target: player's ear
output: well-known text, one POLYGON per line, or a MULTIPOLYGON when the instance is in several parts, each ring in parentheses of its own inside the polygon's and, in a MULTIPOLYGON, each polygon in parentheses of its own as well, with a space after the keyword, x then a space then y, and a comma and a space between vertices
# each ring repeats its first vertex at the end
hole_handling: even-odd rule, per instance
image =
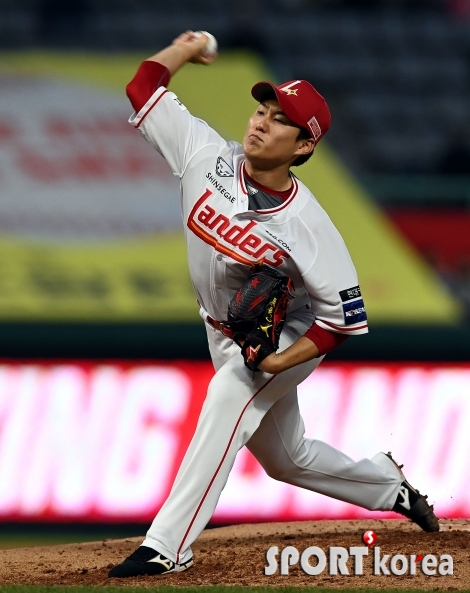
POLYGON ((293 154, 296 156, 303 156, 308 155, 314 151, 315 145, 313 138, 306 138, 308 139, 303 139, 299 141, 299 145, 295 153, 293 154))

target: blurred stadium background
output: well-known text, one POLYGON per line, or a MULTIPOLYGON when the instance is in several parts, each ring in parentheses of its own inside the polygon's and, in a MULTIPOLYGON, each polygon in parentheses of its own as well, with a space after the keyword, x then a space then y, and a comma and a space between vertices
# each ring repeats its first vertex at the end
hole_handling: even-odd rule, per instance
MULTIPOLYGON (((427 491, 441 517, 470 516, 470 500, 466 454, 470 445, 470 112, 470 0, 217 0, 168 2, 145 0, 0 0, 0 483, 0 545, 141 534, 166 496, 193 429, 212 371, 188 273, 179 212, 178 185, 166 165, 126 122, 131 111, 123 90, 140 62, 187 29, 211 31, 218 39, 222 56, 211 68, 188 66, 170 84, 193 113, 205 119, 226 137, 240 140, 254 104, 248 91, 253 83, 268 76, 280 81, 307 77, 326 97, 334 115, 331 131, 311 162, 296 171, 324 205, 345 238, 358 269, 371 323, 370 335, 352 339, 336 351, 298 390, 308 436, 328 441, 356 458, 391 449, 421 489, 427 491)), ((374 514, 269 480, 248 453, 241 451, 216 512, 213 524, 248 521, 370 517, 374 514)))

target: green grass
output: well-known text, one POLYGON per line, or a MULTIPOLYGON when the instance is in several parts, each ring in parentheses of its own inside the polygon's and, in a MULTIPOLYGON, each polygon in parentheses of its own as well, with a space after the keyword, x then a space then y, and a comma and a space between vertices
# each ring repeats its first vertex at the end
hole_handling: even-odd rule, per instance
MULTIPOLYGON (((252 590, 255 593, 274 593, 279 588, 259 587, 223 586, 218 585, 216 586, 179 587, 165 586, 148 588, 136 587, 130 588, 133 593, 149 593, 149 591, 157 593, 247 593, 252 590)), ((28 585, 0 585, 0 593, 103 593, 103 589, 108 593, 123 593, 123 587, 109 586, 104 587, 102 586, 60 586, 28 585)), ((423 593, 423 590, 417 589, 381 589, 375 590, 371 588, 369 589, 340 589, 344 593, 393 593, 423 593)), ((294 587, 282 587, 282 593, 305 593, 306 589, 294 587)), ((331 593, 332 589, 315 587, 315 593, 331 593)), ((460 593, 469 593, 468 589, 460 593)))

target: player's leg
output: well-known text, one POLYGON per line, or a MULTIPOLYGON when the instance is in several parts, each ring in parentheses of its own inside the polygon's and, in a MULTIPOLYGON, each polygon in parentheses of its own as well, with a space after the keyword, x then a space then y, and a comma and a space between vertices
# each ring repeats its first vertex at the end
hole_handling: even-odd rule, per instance
MULTIPOLYGON (((122 577, 184 570, 192 565, 191 544, 209 520, 224 486, 238 450, 244 445, 259 425, 264 415, 271 405, 306 377, 320 361, 311 361, 277 376, 260 373, 253 374, 245 367, 239 350, 230 340, 208 328, 208 336, 211 353, 217 373, 211 382, 196 430, 168 498, 149 529, 146 540, 135 552, 110 571, 109 577, 122 577)), ((288 315, 281 339, 281 349, 287 347, 305 333, 312 322, 311 313, 301 315, 288 315)))
MULTIPOLYGON (((244 365, 238 348, 236 354, 221 367, 211 381, 194 436, 188 449, 169 496, 149 529, 144 545, 159 551, 174 562, 184 563, 192 556, 190 545, 204 528, 211 517, 234 462, 237 452, 247 442, 258 427, 263 417, 273 404, 307 377, 318 364, 319 359, 305 363, 276 376, 259 373, 252 374, 244 365)), ((301 330, 296 321, 286 324, 283 333, 283 349, 298 338, 301 330)))
POLYGON ((402 478, 396 467, 382 452, 371 459, 363 459, 356 462, 340 451, 321 441, 304 438, 304 424, 298 407, 297 390, 293 389, 271 407, 261 422, 259 427, 248 442, 247 447, 259 461, 269 475, 275 479, 370 509, 392 509, 397 497, 402 478))
POLYGON ((276 479, 372 510, 392 510, 409 518, 426 531, 439 531, 439 524, 432 507, 427 503, 426 498, 411 486, 400 469, 389 454, 378 453, 371 459, 363 459, 357 462, 324 442, 304 437, 304 425, 299 411, 296 389, 294 389, 272 406, 247 444, 250 450, 260 462, 270 476, 276 479))

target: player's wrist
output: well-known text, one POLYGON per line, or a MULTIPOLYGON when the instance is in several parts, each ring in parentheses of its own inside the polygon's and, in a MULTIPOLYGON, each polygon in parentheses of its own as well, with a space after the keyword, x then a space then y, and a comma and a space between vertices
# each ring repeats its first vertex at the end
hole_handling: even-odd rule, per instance
POLYGON ((284 358, 281 353, 274 353, 273 363, 275 372, 275 374, 278 374, 288 369, 290 367, 286 366, 284 358))
POLYGON ((259 370, 273 375, 278 374, 284 370, 283 363, 281 359, 281 355, 276 353, 272 353, 263 360, 258 366, 259 370))
POLYGON ((185 63, 189 62, 195 58, 200 52, 196 44, 191 44, 187 42, 182 42, 176 39, 171 48, 178 56, 181 61, 185 63))
POLYGON ((172 76, 182 67, 187 63, 197 61, 199 58, 202 59, 201 54, 206 42, 203 38, 190 31, 188 31, 174 40, 172 44, 148 59, 148 61, 154 61, 159 63, 167 68, 172 76))
POLYGON ((204 50, 207 46, 208 38, 206 35, 199 32, 188 31, 181 35, 173 41, 172 47, 178 52, 180 57, 185 63, 189 62, 196 63, 206 63, 207 59, 203 55, 204 50))

